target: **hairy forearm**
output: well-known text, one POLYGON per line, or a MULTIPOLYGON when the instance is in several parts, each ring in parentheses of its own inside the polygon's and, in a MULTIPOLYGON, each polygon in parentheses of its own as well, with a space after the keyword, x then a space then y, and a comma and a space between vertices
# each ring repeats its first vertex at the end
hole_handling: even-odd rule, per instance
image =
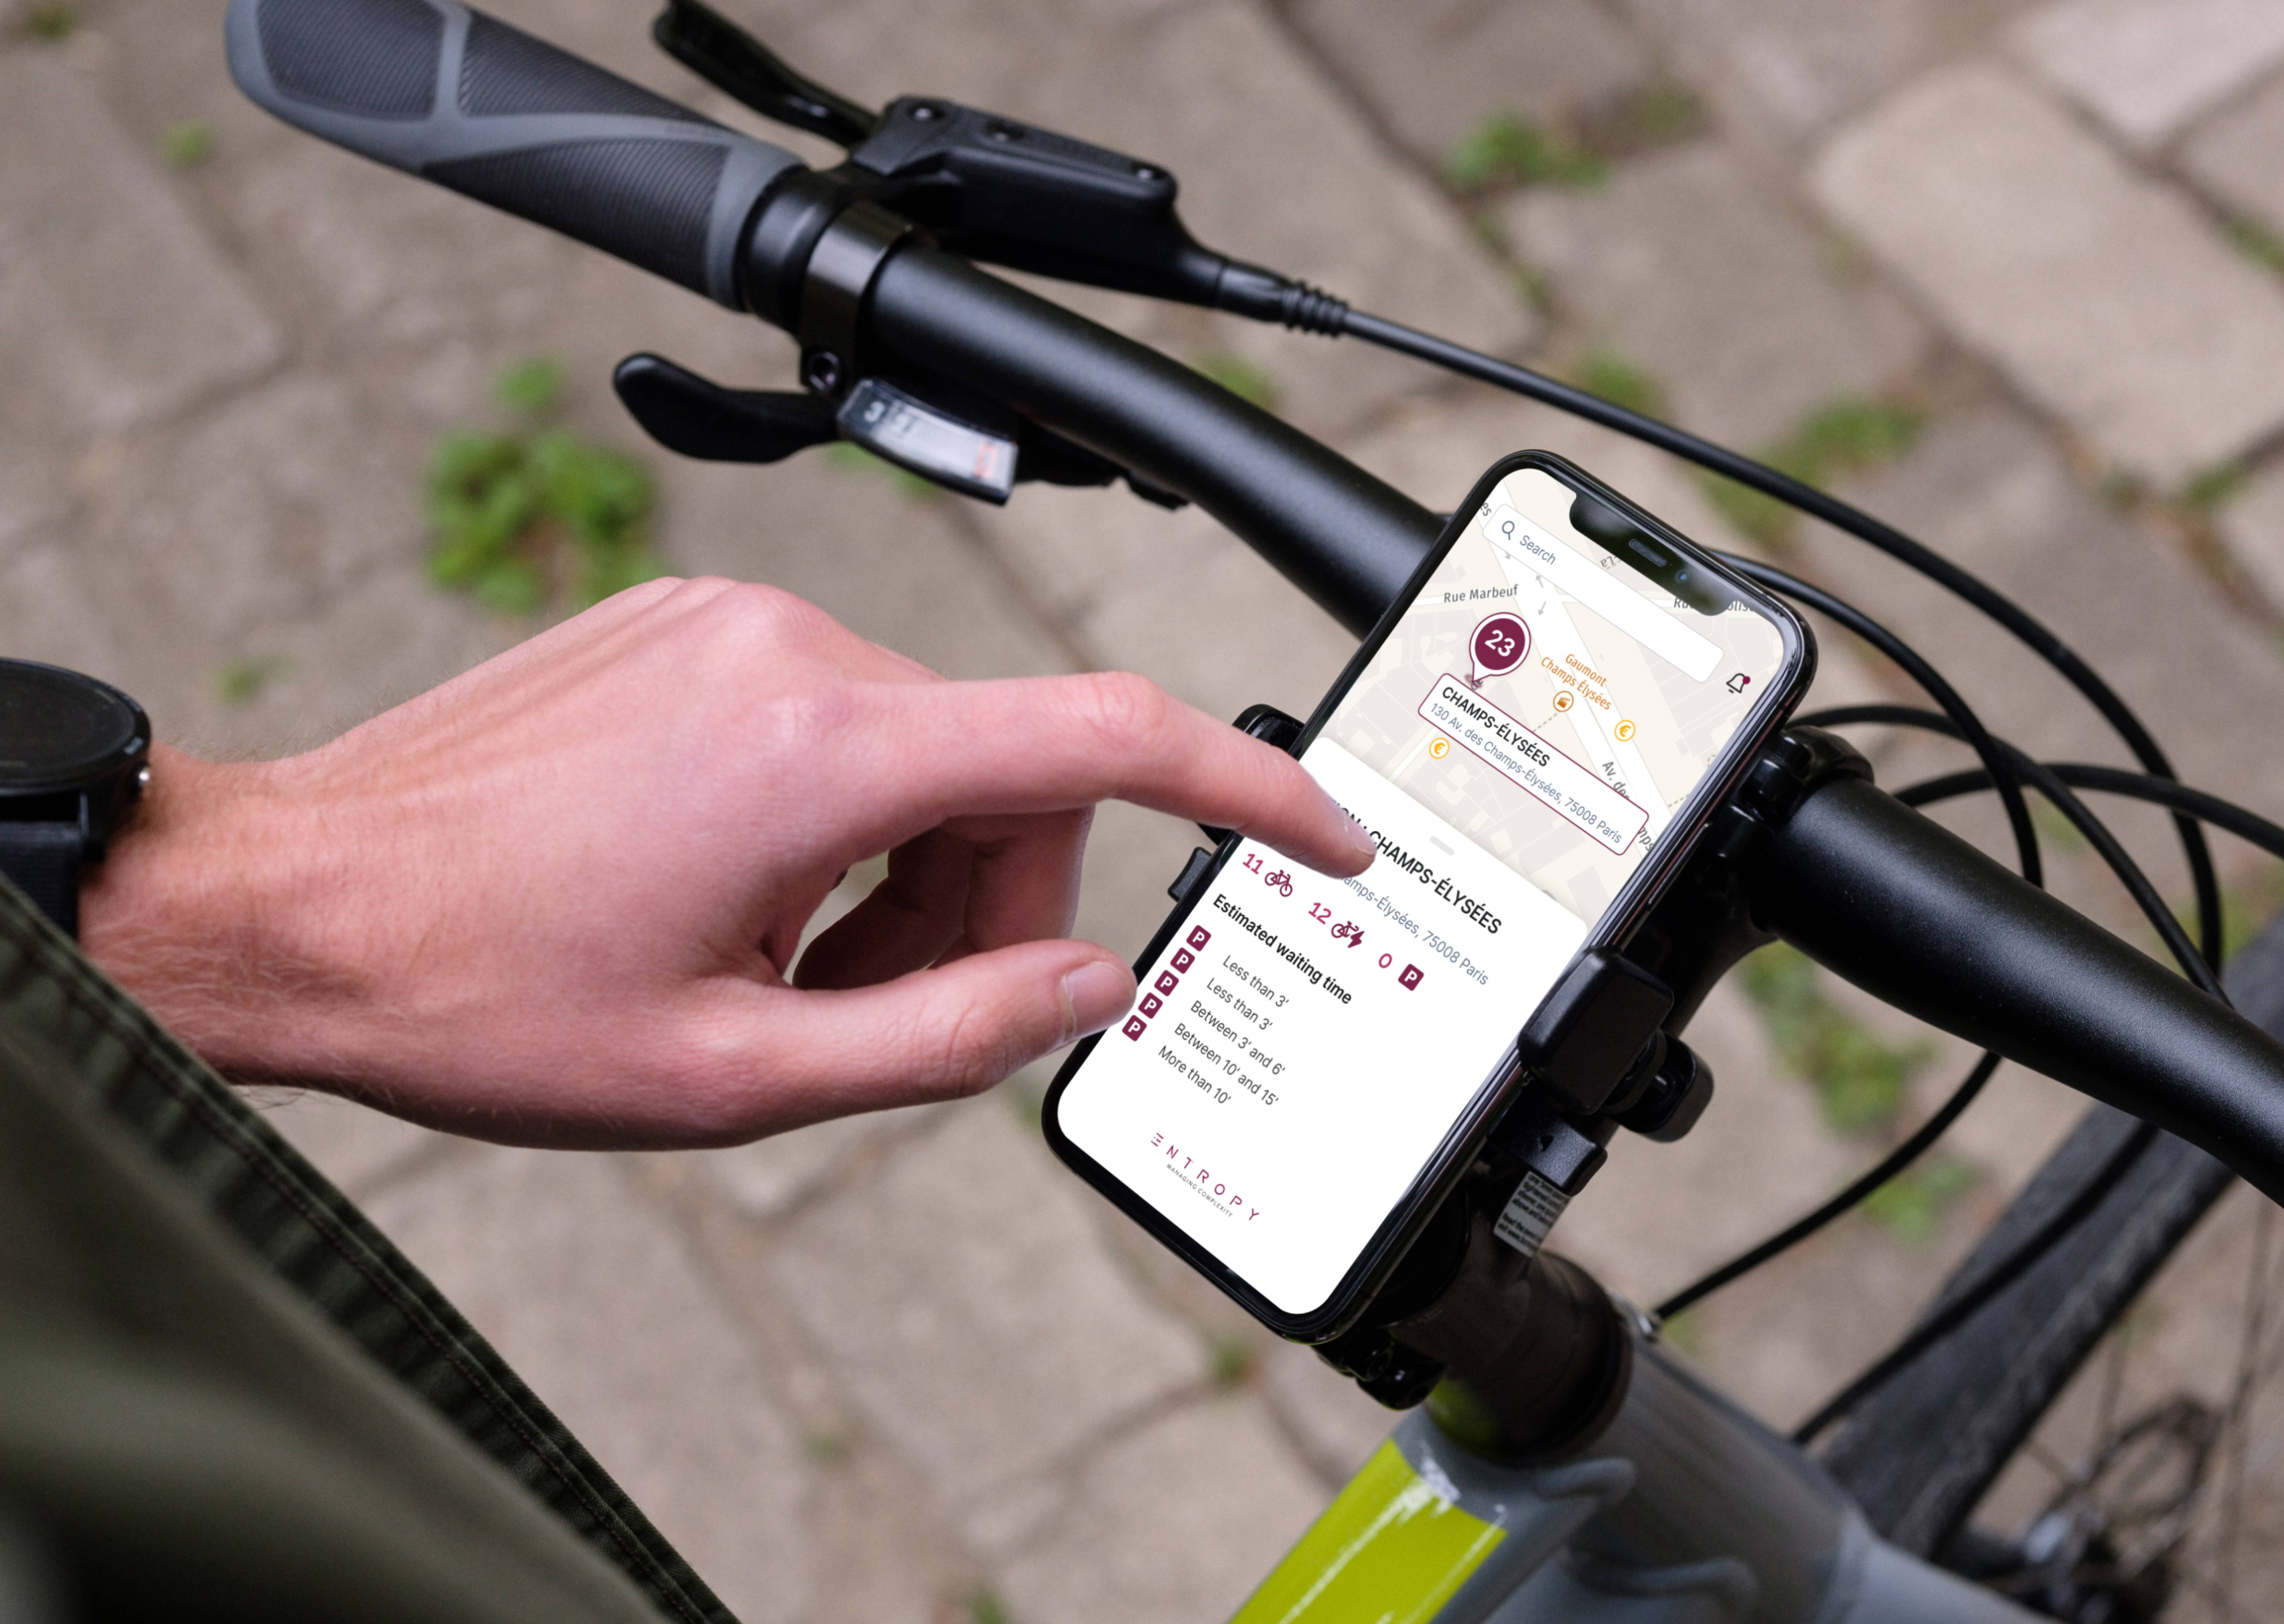
POLYGON ((294 792, 293 775, 278 763, 215 764, 158 746, 146 796, 102 863, 92 868, 82 900, 82 944, 90 956, 163 1024, 221 1070, 257 1078, 307 1074, 312 1081, 348 1066, 334 1028, 367 990, 350 960, 323 947, 323 922, 338 919, 343 877, 310 835, 310 810, 294 792))

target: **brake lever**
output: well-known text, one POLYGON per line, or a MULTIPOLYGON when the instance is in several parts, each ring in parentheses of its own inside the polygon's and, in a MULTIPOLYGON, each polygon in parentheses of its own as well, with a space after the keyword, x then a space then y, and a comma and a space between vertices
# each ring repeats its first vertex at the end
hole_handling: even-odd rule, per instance
POLYGON ((742 28, 697 0, 668 0, 667 9, 653 22, 653 40, 668 54, 743 105, 770 119, 821 137, 846 149, 862 144, 880 124, 881 116, 802 75, 742 28))
POLYGON ((1113 461, 979 398, 964 398, 955 409, 930 397, 923 386, 864 379, 841 402, 817 393, 736 390, 716 383, 662 356, 644 352, 626 358, 614 370, 613 386, 630 416, 657 443, 682 455, 703 460, 759 464, 776 463, 805 449, 845 438, 916 475, 965 495, 1002 504, 1013 483, 1037 482, 1075 487, 1104 487, 1123 479, 1137 496, 1177 510, 1187 500, 1141 479, 1113 461))

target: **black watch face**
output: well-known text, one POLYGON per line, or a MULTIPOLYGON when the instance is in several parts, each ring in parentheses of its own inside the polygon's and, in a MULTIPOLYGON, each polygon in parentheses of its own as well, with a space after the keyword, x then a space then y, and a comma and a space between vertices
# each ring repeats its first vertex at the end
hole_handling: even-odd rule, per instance
POLYGON ((26 661, 0 660, 0 794, 35 792, 74 786, 113 766, 145 744, 145 722, 135 706, 109 687, 76 673, 26 661))

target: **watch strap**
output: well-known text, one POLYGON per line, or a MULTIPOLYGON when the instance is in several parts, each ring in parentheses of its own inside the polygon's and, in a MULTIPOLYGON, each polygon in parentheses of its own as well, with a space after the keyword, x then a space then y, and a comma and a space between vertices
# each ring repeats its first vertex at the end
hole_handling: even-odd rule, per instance
POLYGON ((76 821, 0 822, 0 872, 15 884, 51 921, 75 940, 78 927, 80 878, 86 838, 81 824, 76 821))

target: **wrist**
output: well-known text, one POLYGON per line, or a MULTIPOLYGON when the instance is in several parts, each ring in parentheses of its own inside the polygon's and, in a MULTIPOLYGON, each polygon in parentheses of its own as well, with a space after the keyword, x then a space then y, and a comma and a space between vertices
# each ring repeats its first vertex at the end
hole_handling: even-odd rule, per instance
POLYGON ((305 811, 280 763, 211 763, 165 746, 153 746, 149 785, 132 820, 115 835, 106 861, 90 871, 80 898, 82 950, 160 1022, 218 1069, 236 1074, 281 1077, 322 1069, 328 1011, 355 996, 348 979, 326 965, 310 928, 328 915, 318 844, 307 838, 305 811))

